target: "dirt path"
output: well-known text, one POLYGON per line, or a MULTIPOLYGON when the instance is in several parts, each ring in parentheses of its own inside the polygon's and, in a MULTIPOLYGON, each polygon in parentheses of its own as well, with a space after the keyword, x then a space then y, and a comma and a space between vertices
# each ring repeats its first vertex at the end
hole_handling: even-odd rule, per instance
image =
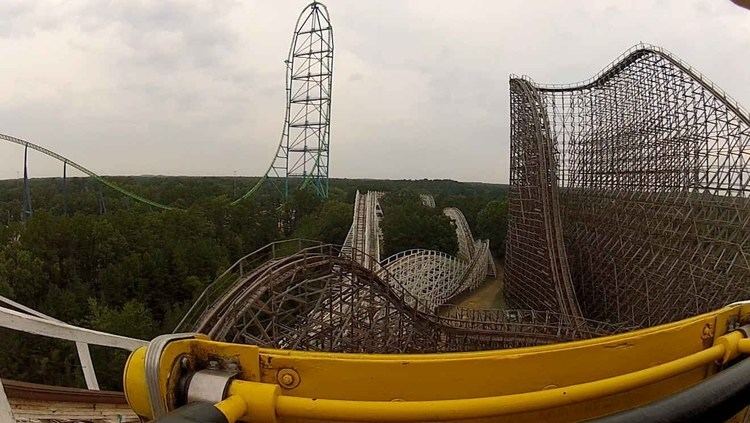
POLYGON ((451 301, 452 304, 462 307, 474 309, 497 309, 495 308, 503 309, 506 307, 503 294, 503 287, 504 283, 502 261, 495 260, 497 271, 497 277, 487 280, 475 290, 458 296, 451 301))

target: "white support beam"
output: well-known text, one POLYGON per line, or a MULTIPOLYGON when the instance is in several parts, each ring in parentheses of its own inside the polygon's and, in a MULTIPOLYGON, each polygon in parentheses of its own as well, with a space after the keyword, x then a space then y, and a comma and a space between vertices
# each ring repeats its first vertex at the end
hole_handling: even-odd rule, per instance
POLYGON ((100 389, 96 375, 88 344, 80 342, 76 342, 76 347, 78 354, 81 367, 88 390, 98 390, 100 389))
MULTIPOLYGON (((93 390, 100 390, 98 382, 88 346, 87 344, 80 342, 76 342, 76 348, 79 356, 79 360, 86 384, 88 389, 93 390)), ((60 320, 53 318, 12 300, 2 296, 0 296, 0 302, 27 313, 34 316, 45 319, 62 323, 60 320)))
POLYGON ((4 307, 0 307, 0 327, 43 336, 71 341, 122 349, 132 351, 142 346, 146 346, 148 342, 141 340, 106 333, 83 328, 63 323, 24 314, 4 307))
POLYGON ((15 419, 12 412, 9 401, 3 387, 2 381, 0 378, 0 422, 15 423, 15 419))

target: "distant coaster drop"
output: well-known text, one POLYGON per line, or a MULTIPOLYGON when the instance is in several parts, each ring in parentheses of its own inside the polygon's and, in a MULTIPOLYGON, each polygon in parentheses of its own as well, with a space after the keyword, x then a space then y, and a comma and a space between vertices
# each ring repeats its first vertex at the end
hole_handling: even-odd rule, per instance
POLYGON ((286 198, 292 188, 311 188, 319 198, 327 198, 328 191, 330 121, 334 44, 332 27, 327 9, 322 3, 312 2, 301 13, 296 24, 286 64, 286 105, 285 118, 280 141, 274 157, 265 175, 249 190, 242 196, 232 203, 235 204, 252 196, 265 182, 269 182, 286 198))

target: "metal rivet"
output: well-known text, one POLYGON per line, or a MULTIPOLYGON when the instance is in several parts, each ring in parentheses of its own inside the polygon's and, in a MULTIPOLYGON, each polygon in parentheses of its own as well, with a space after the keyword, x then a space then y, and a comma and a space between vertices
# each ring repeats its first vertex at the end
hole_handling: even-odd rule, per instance
POLYGON ((292 389, 298 386, 301 380, 299 374, 293 369, 288 368, 284 368, 279 370, 277 374, 277 381, 279 385, 286 389, 292 389))

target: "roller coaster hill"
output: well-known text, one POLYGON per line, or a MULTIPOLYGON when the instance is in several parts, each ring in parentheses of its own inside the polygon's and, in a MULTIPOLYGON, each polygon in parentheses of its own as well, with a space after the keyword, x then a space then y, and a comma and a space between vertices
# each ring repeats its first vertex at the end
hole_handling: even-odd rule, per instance
MULTIPOLYGON (((5 328, 75 342, 88 389, 82 390, 5 381, 0 393, 0 421, 47 419, 174 422, 427 421, 557 422, 580 421, 622 422, 747 421, 750 399, 750 267, 750 114, 701 74, 664 49, 644 44, 633 47, 589 80, 569 85, 542 85, 526 77, 510 76, 511 127, 509 217, 504 270, 504 309, 472 309, 451 305, 453 299, 476 288, 497 271, 488 241, 475 238, 461 210, 449 207, 441 210, 453 223, 459 249, 456 255, 418 248, 383 257, 383 192, 356 192, 350 229, 339 246, 301 239, 274 242, 240 258, 205 289, 172 332, 145 341, 66 324, 9 299, 2 299, 0 321, 5 328), (124 393, 99 391, 88 345, 131 351, 124 373, 124 393)), ((280 144, 265 177, 235 202, 250 201, 262 185, 287 196, 297 186, 327 197, 334 31, 326 7, 316 1, 305 8, 297 22, 287 61, 287 106, 280 144)), ((92 177, 134 199, 148 201, 92 173, 92 177)), ((42 151, 40 146, 4 135, 4 140, 42 151)), ((436 208, 435 198, 424 192, 423 207, 436 208)), ((63 163, 87 171, 61 156, 63 163)))

